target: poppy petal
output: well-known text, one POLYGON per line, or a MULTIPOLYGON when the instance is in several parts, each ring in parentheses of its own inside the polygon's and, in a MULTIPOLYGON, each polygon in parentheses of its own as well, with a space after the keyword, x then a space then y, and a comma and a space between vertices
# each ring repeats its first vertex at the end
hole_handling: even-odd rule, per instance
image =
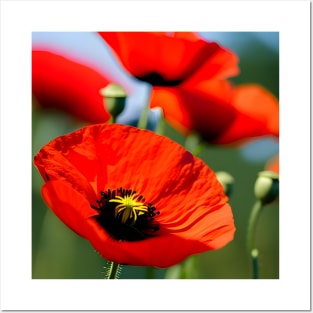
POLYGON ((183 33, 174 33, 174 36, 169 36, 165 34, 146 32, 99 32, 99 34, 108 44, 112 48, 116 55, 129 73, 141 80, 147 81, 153 85, 176 85, 190 78, 193 83, 201 79, 222 78, 238 74, 238 60, 236 55, 229 51, 221 47, 216 43, 210 43, 200 38, 193 34, 183 33))
POLYGON ((153 87, 150 103, 151 107, 162 107, 165 119, 174 127, 183 134, 187 135, 192 131, 198 132, 207 142, 215 144, 238 144, 248 139, 268 135, 278 137, 279 133, 279 111, 277 99, 269 92, 260 86, 252 84, 235 87, 229 82, 224 80, 213 80, 209 81, 203 81, 193 86, 183 86, 176 88, 153 87))
POLYGON ((272 94, 261 86, 253 84, 248 84, 236 87, 232 102, 232 106, 238 113, 235 121, 230 126, 218 139, 218 143, 228 143, 238 141, 244 138, 250 138, 268 135, 271 135, 275 137, 279 137, 279 106, 277 98, 272 94))
POLYGON ((152 91, 150 103, 151 107, 162 107, 165 119, 174 127, 184 135, 188 135, 191 131, 195 131, 202 135, 206 141, 211 142, 217 138, 236 118, 236 111, 229 103, 233 93, 232 87, 229 82, 220 80, 205 81, 205 87, 203 84, 192 87, 167 88, 154 87, 152 91))
POLYGON ((84 121, 95 123, 107 121, 111 117, 105 109, 103 101, 103 97, 99 94, 100 89, 108 85, 109 81, 95 70, 89 67, 71 60, 58 54, 47 51, 32 50, 32 93, 39 105, 44 108, 54 108, 59 109, 71 114, 84 121))
POLYGON ((91 230, 89 224, 85 221, 94 215, 94 211, 91 209, 90 204, 85 196, 76 190, 71 187, 71 185, 64 181, 55 180, 53 181, 49 181, 43 186, 41 190, 42 196, 48 206, 56 215, 60 220, 76 233, 83 237, 87 237, 91 230))
MULTIPOLYGON (((71 186, 79 192, 85 195, 85 197, 92 201, 97 197, 94 189, 96 178, 96 174, 93 165, 94 158, 89 150, 84 151, 84 155, 77 153, 72 158, 72 151, 62 144, 62 139, 59 137, 54 141, 42 148, 34 158, 34 162, 42 177, 45 181, 58 180, 62 180, 68 182, 71 186), (63 149, 61 154, 59 149, 63 149)), ((72 144, 75 148, 75 138, 68 137, 69 141, 68 144, 72 144)))

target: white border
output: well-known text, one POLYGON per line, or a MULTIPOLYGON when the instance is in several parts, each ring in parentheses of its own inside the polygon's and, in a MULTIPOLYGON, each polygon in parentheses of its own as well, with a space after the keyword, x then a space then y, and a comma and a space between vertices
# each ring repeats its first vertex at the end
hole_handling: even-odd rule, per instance
POLYGON ((310 15, 310 1, 304 1, 115 1, 24 1, 1 1, 1 197, 1 306, 3 310, 295 310, 310 310, 310 15), (230 31, 280 31, 280 84, 281 128, 280 151, 281 162, 280 233, 280 280, 188 280, 184 281, 168 280, 118 280, 114 281, 98 280, 31 280, 31 173, 30 169, 31 159, 31 83, 30 68, 32 31, 75 31, 124 30, 143 30, 230 31))

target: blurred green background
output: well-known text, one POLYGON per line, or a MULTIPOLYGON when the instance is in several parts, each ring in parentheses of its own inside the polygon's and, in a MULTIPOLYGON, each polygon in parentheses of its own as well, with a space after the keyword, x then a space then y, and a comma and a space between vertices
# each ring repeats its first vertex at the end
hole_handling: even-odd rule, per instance
MULTIPOLYGON (((39 279, 103 279, 107 263, 92 247, 89 242, 75 234, 60 221, 47 207, 41 198, 40 191, 43 181, 33 163, 32 166, 32 278, 39 279)), ((214 171, 228 171, 235 179, 235 185, 230 201, 233 211, 236 228, 235 239, 222 249, 214 251, 209 251, 197 256, 198 264, 199 278, 208 279, 244 279, 251 278, 251 271, 245 245, 248 221, 251 209, 255 201, 253 193, 254 183, 258 172, 264 170, 266 160, 249 160, 243 156, 241 148, 229 148, 209 146, 199 155, 214 171)), ((239 55, 241 74, 231 80, 237 84, 244 83, 259 83, 271 91, 278 99, 279 93, 279 53, 258 37, 250 33, 229 33, 238 38, 246 36, 247 40, 242 45, 236 44, 228 46, 239 55)), ((258 222, 256 236, 256 245, 260 253, 260 278, 269 279, 279 279, 279 202, 265 206, 258 222)), ((32 159, 41 147, 57 136, 67 133, 85 125, 60 112, 54 111, 43 111, 33 107, 32 122, 32 159)), ((123 266, 119 279, 135 279, 145 278, 147 269, 143 267, 123 266)), ((165 135, 184 145, 185 139, 167 124, 165 135)), ((155 269, 155 278, 163 278, 167 269, 155 269)), ((209 32, 205 37, 210 39, 209 32)))

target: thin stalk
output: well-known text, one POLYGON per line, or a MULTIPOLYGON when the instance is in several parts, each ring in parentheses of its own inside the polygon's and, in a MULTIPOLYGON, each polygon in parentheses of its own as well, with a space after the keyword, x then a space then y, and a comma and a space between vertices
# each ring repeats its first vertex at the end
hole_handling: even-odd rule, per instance
POLYGON ((199 258, 198 260, 199 255, 191 255, 184 263, 184 277, 182 278, 189 279, 197 279, 199 275, 198 271, 199 265, 199 258))
POLYGON ((255 240, 256 227, 259 216, 262 210, 263 206, 262 202, 259 200, 257 200, 252 209, 251 212, 248 225, 247 240, 247 246, 248 254, 251 259, 252 263, 253 274, 253 278, 259 278, 259 269, 258 254, 258 250, 254 248, 255 240))
POLYGON ((143 109, 140 116, 137 126, 138 128, 145 129, 147 128, 148 121, 149 105, 150 104, 146 104, 143 109))
POLYGON ((163 135, 165 130, 165 121, 162 113, 162 116, 161 116, 157 126, 155 132, 160 135, 163 135))
POLYGON ((251 252, 252 263, 253 275, 253 279, 259 279, 259 264, 258 251, 257 249, 253 249, 251 252))
POLYGON ((120 265, 119 263, 116 263, 112 261, 110 262, 110 266, 109 268, 106 277, 107 275, 106 279, 117 279, 117 277, 119 273, 119 269, 120 265))
POLYGON ((116 118, 114 118, 111 114, 111 116, 108 122, 110 124, 114 124, 116 122, 116 118))

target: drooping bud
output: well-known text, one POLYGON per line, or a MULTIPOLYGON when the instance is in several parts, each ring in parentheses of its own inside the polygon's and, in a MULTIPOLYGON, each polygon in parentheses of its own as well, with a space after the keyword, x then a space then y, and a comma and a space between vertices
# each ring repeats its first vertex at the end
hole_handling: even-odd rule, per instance
POLYGON ((258 177, 255 183, 254 190, 255 197, 262 202, 263 205, 268 204, 272 202, 278 198, 279 194, 279 175, 276 173, 269 171, 261 171, 263 172, 259 172, 258 177))
POLYGON ((232 194, 234 185, 234 177, 228 173, 224 171, 218 171, 220 172, 216 172, 216 175, 218 180, 221 184, 223 188, 226 195, 229 196, 232 194))
POLYGON ((126 99, 127 95, 125 91, 120 85, 113 83, 100 90, 100 94, 104 97, 104 104, 106 108, 111 115, 114 121, 117 117, 123 110, 125 107, 126 99))

